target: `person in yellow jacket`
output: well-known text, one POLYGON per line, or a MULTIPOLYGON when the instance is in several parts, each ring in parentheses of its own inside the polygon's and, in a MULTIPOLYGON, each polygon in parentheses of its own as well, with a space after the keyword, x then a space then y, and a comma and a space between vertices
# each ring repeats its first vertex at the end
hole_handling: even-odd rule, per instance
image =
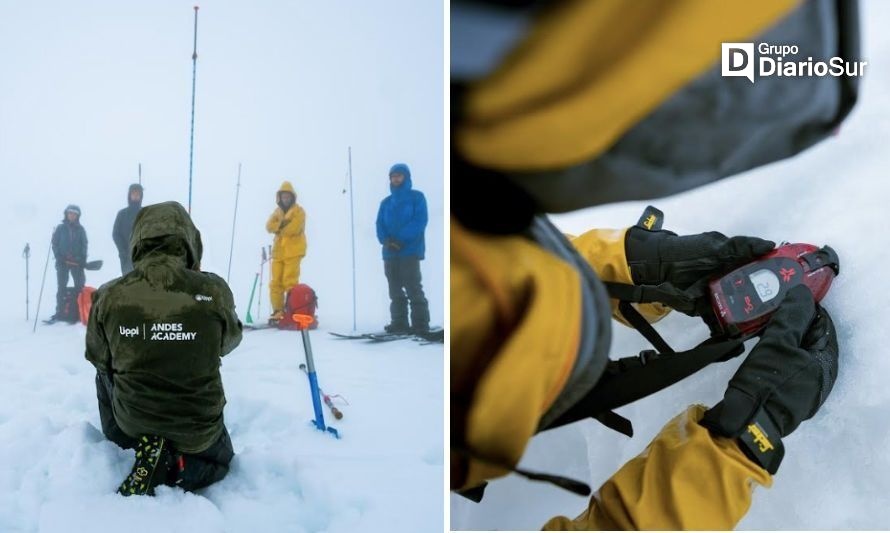
POLYGON ((296 202, 297 196, 290 181, 284 181, 276 194, 276 207, 266 223, 267 232, 274 234, 271 263, 271 279, 269 285, 272 314, 269 321, 279 321, 284 315, 285 295, 288 290, 299 283, 301 261, 306 254, 307 242, 305 233, 306 215, 304 209, 296 202))
MULTIPOLYGON (((631 425, 612 410, 673 383, 708 364, 738 356, 745 350, 740 340, 717 335, 706 282, 769 251, 775 244, 755 237, 727 237, 716 232, 679 236, 661 229, 660 214, 648 213, 633 227, 615 230, 594 229, 569 240, 542 213, 563 212, 604 203, 668 195, 794 155, 831 134, 853 107, 859 89, 855 79, 844 76, 750 83, 746 78, 720 76, 721 42, 782 41, 790 33, 807 56, 857 58, 858 36, 855 2, 839 2, 836 9, 824 9, 823 2, 783 0, 727 3, 693 0, 639 2, 567 0, 506 2, 479 0, 452 1, 452 68, 450 453, 451 489, 474 500, 481 499, 487 481, 513 472, 585 495, 591 492, 586 483, 516 468, 531 437, 540 432, 592 416, 612 429, 631 434, 631 425), (641 331, 673 309, 703 319, 715 335, 709 342, 685 353, 650 352, 615 360, 608 359, 612 317, 641 331), (805 101, 809 104, 789 110, 786 101, 805 101)), ((574 517, 555 516, 543 526, 549 530, 626 529, 732 529, 749 509, 755 485, 770 486, 785 453, 782 439, 817 412, 830 393, 839 369, 839 345, 832 319, 804 287, 789 292, 728 385, 722 401, 711 407, 694 405, 680 411, 646 448, 591 494, 587 507, 574 517)))

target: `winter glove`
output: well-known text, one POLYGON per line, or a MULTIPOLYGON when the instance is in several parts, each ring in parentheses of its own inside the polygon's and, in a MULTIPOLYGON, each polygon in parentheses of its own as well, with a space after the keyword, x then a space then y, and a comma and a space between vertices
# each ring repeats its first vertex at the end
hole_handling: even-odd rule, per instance
POLYGON ((795 430, 801 422, 812 417, 823 403, 831 391, 837 377, 839 352, 835 328, 827 311, 815 304, 811 292, 804 286, 798 286, 791 289, 763 332, 762 337, 732 378, 722 401, 706 412, 700 423, 716 435, 738 439, 740 447, 748 456, 771 474, 775 474, 784 454, 784 448, 780 439, 795 430))
POLYGON ((391 238, 387 239, 386 238, 385 245, 384 243, 385 248, 391 249, 395 251, 399 251, 402 247, 400 242, 395 239, 391 238))
POLYGON ((711 305, 708 297, 708 283, 716 276, 726 273, 771 251, 775 246, 774 242, 753 237, 740 236, 729 238, 718 232, 710 232, 682 237, 665 230, 652 231, 635 225, 627 231, 625 239, 625 254, 634 284, 659 286, 662 291, 672 296, 661 302, 690 316, 709 315, 711 305))

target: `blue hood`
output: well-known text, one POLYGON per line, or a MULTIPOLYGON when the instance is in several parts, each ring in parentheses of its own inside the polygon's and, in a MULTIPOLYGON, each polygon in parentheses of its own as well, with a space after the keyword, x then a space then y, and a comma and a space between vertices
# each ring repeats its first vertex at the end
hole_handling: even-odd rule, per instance
POLYGON ((394 187, 390 183, 390 189, 392 194, 403 194, 412 189, 411 173, 407 164, 401 163, 395 163, 390 169, 388 176, 394 173, 402 173, 405 177, 402 185, 398 187, 394 187))

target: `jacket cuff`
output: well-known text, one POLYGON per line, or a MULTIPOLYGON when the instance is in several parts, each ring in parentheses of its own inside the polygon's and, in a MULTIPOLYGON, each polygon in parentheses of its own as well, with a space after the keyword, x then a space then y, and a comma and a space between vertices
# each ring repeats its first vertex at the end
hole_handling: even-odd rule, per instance
MULTIPOLYGON (((577 237, 570 239, 573 245, 591 266, 602 281, 633 285, 634 281, 627 260, 625 244, 628 228, 618 230, 612 229, 595 229, 588 231, 577 237)), ((650 304, 637 304, 636 307, 648 322, 654 323, 670 313, 671 309, 666 306, 656 303, 650 304)), ((617 309, 617 300, 612 300, 612 314, 614 318, 624 324, 629 325, 617 309)))

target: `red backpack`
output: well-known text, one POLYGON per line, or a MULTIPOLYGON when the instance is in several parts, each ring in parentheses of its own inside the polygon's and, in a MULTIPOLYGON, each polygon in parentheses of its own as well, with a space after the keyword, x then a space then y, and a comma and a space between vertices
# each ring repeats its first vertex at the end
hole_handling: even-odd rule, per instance
POLYGON ((93 287, 85 286, 77 296, 77 305, 79 313, 80 322, 84 325, 87 325, 92 303, 92 299, 93 293, 97 290, 93 287))
POLYGON ((298 284, 287 291, 284 316, 278 323, 278 329, 294 330, 300 329, 299 324, 292 319, 293 314, 309 315, 315 318, 309 329, 316 329, 318 324, 316 313, 318 299, 314 290, 309 286, 305 284, 298 284))

